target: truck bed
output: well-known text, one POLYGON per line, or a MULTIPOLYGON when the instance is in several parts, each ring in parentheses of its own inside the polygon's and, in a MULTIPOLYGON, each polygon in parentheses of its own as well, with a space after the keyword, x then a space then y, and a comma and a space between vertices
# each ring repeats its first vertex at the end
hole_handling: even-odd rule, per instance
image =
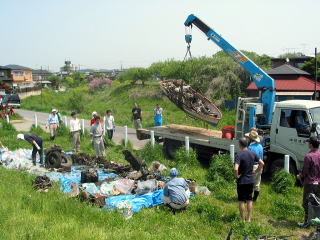
POLYGON ((138 138, 141 140, 150 138, 150 131, 154 131, 155 137, 166 138, 180 141, 184 141, 186 136, 188 136, 191 143, 217 148, 225 149, 229 149, 229 145, 232 144, 233 140, 229 140, 222 137, 222 132, 218 130, 207 129, 196 127, 187 126, 183 125, 172 124, 170 125, 161 126, 157 127, 143 128, 137 130, 138 134, 138 138))

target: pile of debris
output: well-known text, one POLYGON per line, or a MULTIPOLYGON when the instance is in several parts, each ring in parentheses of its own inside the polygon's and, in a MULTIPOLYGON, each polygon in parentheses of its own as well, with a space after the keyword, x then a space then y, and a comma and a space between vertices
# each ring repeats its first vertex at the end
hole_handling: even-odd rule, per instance
POLYGON ((96 156, 85 153, 75 153, 71 155, 73 165, 90 165, 101 164, 105 162, 105 161, 104 157, 100 156, 96 156))
POLYGON ((192 117, 197 118, 195 119, 200 119, 212 125, 217 125, 219 121, 220 121, 222 117, 222 113, 220 111, 209 99, 197 92, 188 85, 181 80, 166 80, 160 82, 161 88, 165 94, 175 105, 188 114, 192 117))
POLYGON ((53 183, 50 179, 49 177, 44 175, 45 176, 37 176, 33 182, 33 189, 40 192, 48 192, 48 191, 52 186, 53 188, 53 183))

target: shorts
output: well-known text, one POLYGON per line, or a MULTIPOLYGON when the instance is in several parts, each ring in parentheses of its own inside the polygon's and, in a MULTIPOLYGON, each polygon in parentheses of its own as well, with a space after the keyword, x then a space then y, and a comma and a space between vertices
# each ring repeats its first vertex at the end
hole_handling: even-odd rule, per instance
POLYGON ((248 201, 252 201, 252 197, 254 184, 253 183, 251 184, 237 184, 238 201, 244 202, 248 201))

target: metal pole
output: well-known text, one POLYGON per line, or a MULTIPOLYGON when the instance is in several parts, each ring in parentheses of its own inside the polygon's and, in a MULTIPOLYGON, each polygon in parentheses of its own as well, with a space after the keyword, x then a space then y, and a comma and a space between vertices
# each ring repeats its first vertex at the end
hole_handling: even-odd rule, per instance
POLYGON ((66 128, 68 126, 67 121, 67 116, 64 116, 64 121, 66 128))
POLYGON ((7 123, 10 123, 9 115, 7 113, 6 118, 7 123))
POLYGON ((106 116, 104 116, 103 119, 103 134, 105 137, 106 131, 106 116))
POLYGON ((285 171, 289 173, 290 173, 289 170, 289 157, 290 159, 289 155, 285 155, 284 168, 285 171))
POLYGON ((84 120, 83 118, 82 120, 82 133, 84 134, 85 133, 84 120))
POLYGON ((230 157, 233 163, 235 162, 235 147, 232 143, 232 145, 230 145, 230 157))
POLYGON ((35 121, 35 126, 37 129, 38 125, 38 120, 36 112, 34 115, 35 121))
POLYGON ((188 156, 189 156, 190 148, 189 140, 189 136, 185 136, 185 147, 187 155, 188 156))
POLYGON ((124 142, 125 147, 127 147, 128 137, 128 130, 127 126, 124 126, 125 131, 125 135, 124 142))
POLYGON ((315 48, 315 89, 314 96, 314 100, 316 100, 317 90, 317 48, 315 48))
POLYGON ((155 143, 154 131, 152 131, 154 130, 150 131, 151 135, 151 146, 154 147, 155 143))

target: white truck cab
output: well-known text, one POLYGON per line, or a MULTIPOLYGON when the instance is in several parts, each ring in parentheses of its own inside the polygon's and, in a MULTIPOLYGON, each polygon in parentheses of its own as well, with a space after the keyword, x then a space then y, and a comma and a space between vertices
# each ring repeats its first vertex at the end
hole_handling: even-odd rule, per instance
POLYGON ((283 155, 290 155, 291 161, 291 167, 300 170, 303 165, 304 155, 309 152, 309 150, 306 141, 310 136, 318 134, 316 130, 317 124, 320 124, 320 101, 302 100, 287 100, 289 101, 276 102, 275 109, 273 114, 272 125, 270 131, 270 148, 269 150, 271 159, 279 157, 279 159, 274 159, 274 166, 280 165, 283 161, 283 155))

